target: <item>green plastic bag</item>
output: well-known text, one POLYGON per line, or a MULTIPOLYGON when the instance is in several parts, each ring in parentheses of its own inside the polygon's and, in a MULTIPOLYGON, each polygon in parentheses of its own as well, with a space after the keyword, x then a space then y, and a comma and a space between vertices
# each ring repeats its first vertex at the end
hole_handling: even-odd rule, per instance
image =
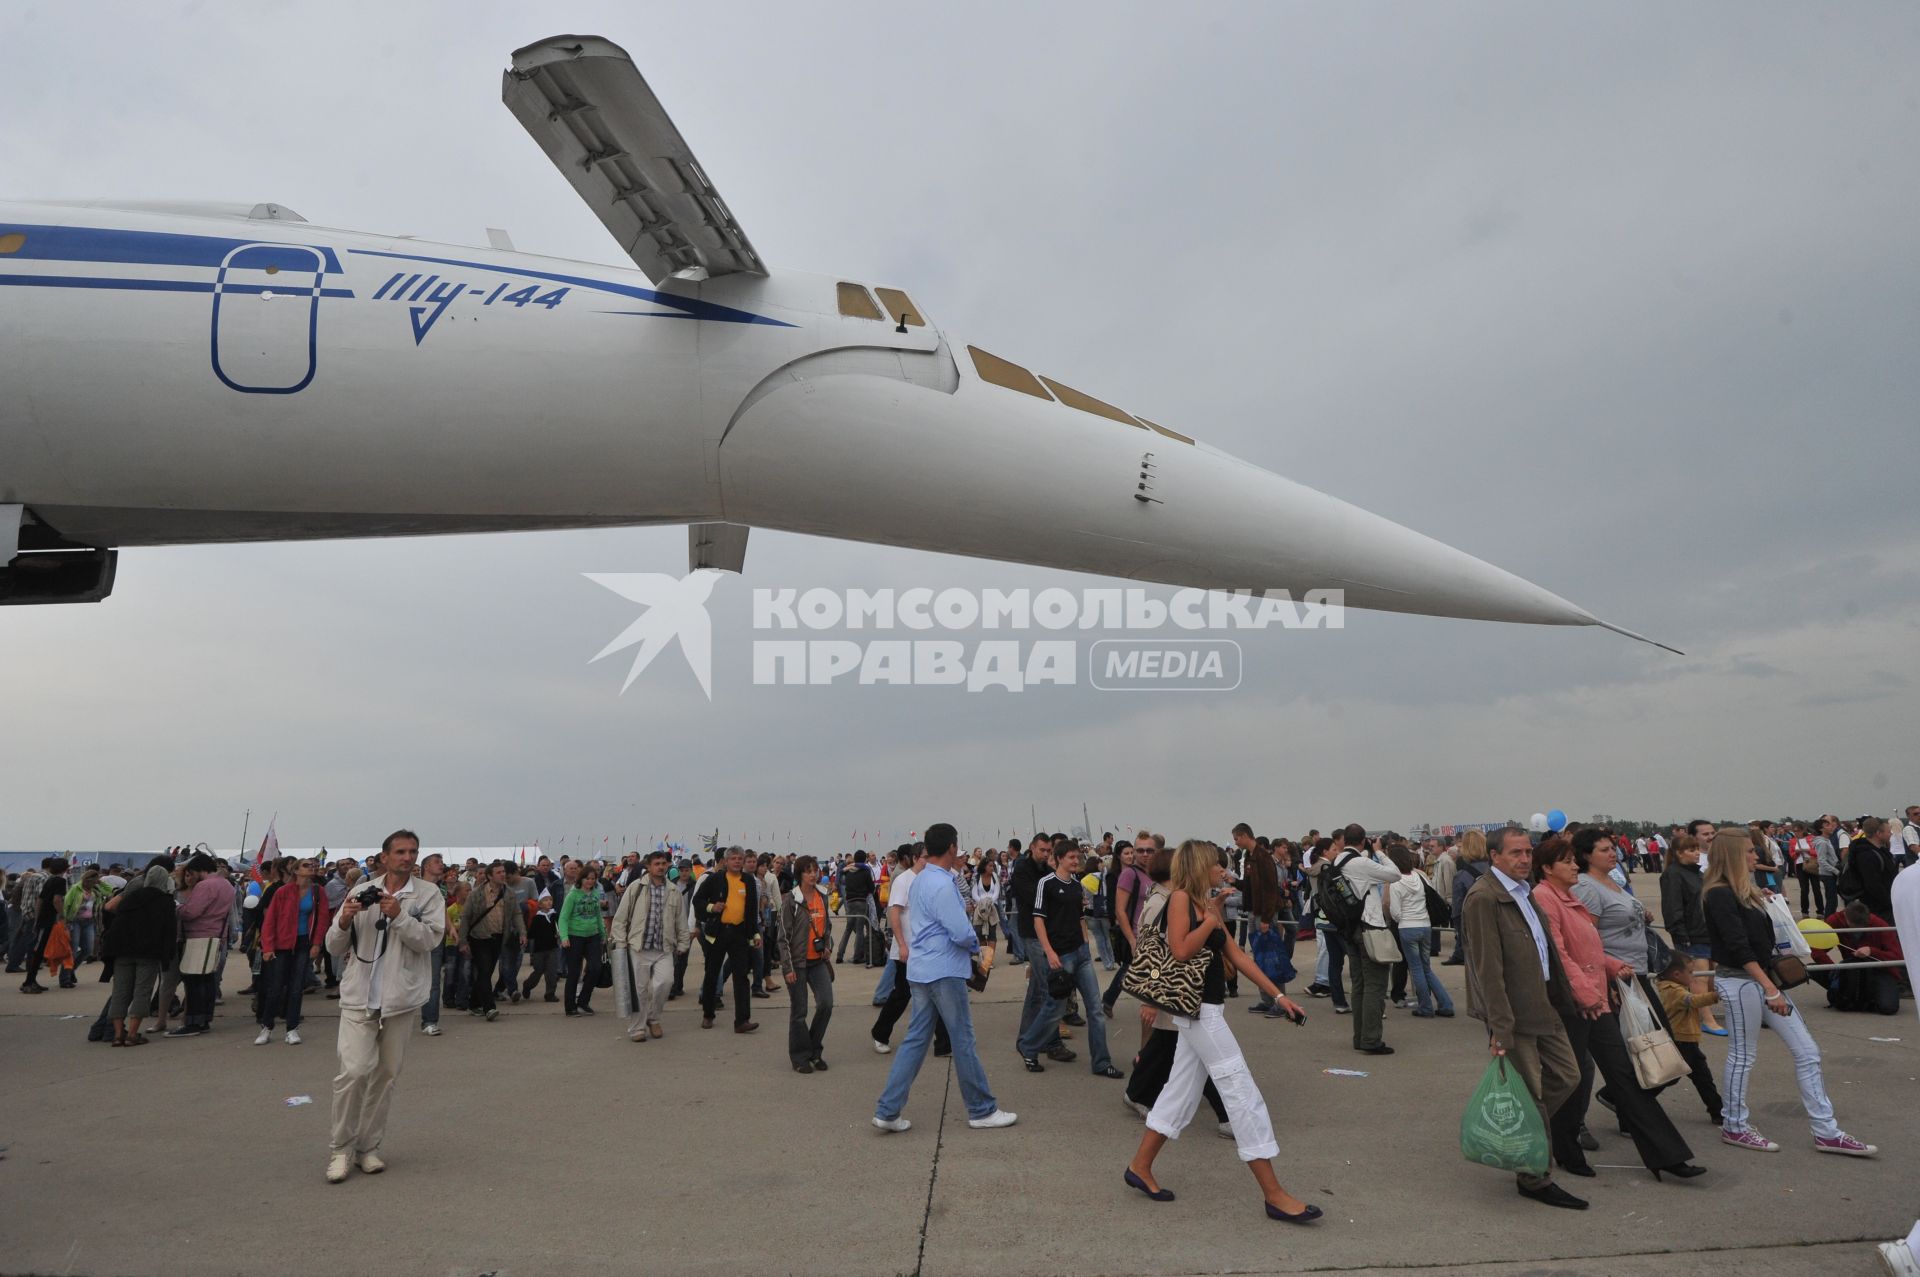
POLYGON ((1548 1173, 1551 1147, 1537 1104, 1516 1072, 1509 1072, 1505 1056, 1492 1058, 1463 1115, 1459 1134, 1462 1154, 1469 1162, 1536 1175, 1548 1173))

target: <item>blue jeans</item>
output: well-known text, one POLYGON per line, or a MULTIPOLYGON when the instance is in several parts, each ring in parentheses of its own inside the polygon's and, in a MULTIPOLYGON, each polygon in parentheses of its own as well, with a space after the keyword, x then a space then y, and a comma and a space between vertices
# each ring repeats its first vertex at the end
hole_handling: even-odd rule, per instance
MULTIPOLYGON (((1050 999, 1046 991, 1046 979, 1048 970, 1043 951, 1036 940, 1032 950, 1035 960, 1028 963, 1027 984, 1019 1028, 1018 1041, 1024 1041, 1036 1020, 1040 1018, 1050 999)), ((1047 1050, 1062 1043, 1058 1032, 1056 1014, 1050 1040, 1040 1049, 1047 1050)))
POLYGON ((1343 937, 1337 932, 1328 928, 1322 928, 1317 931, 1317 939, 1324 948, 1329 960, 1327 983, 1332 1004, 1337 1007, 1349 1005, 1343 975, 1346 963, 1347 947, 1343 937))
MULTIPOLYGON (((1089 947, 1083 944, 1075 950, 1060 955, 1062 968, 1071 974, 1085 1004, 1092 1070, 1097 1073, 1111 1068, 1100 990, 1089 947)), ((1045 989, 1045 978, 1050 969, 1043 959, 1031 964, 1041 978, 1038 988, 1043 1001, 1042 1007, 1019 1040, 1019 1049, 1022 1056, 1032 1057, 1047 1049, 1048 1041, 1058 1041, 1058 1024, 1065 1010, 1065 1000, 1055 1000, 1045 989)))
POLYGON ((431 985, 429 999, 421 1008, 421 1026, 437 1024, 440 1010, 442 989, 444 956, 447 951, 445 945, 435 945, 429 956, 429 963, 431 971, 431 985))
POLYGON ((1017 919, 1004 907, 1000 907, 999 912, 1002 924, 1001 931, 1006 940, 1006 947, 1011 958, 1025 960, 1026 950, 1018 930, 1017 919))
POLYGON ((1088 928, 1092 933, 1096 947, 1103 965, 1109 967, 1115 966, 1109 933, 1110 920, 1101 916, 1089 917, 1088 928))
POLYGON ((936 1018, 947 1026, 953 1049, 953 1062, 970 1119, 985 1118, 997 1110, 997 1101, 988 1088, 987 1076, 978 1054, 965 981, 955 976, 924 983, 911 982, 912 1012, 907 1036, 895 1053, 886 1084, 876 1106, 876 1116, 886 1121, 899 1117, 907 1101, 911 1087, 932 1043, 936 1018))
POLYGON ((471 973, 471 955, 461 953, 457 946, 451 947, 442 946, 444 952, 442 962, 447 971, 444 977, 442 1004, 459 1009, 467 1009, 469 1002, 469 989, 471 973))
POLYGON ((91 960, 94 955, 96 928, 96 922, 92 919, 83 920, 76 918, 69 923, 70 941, 76 965, 91 960))
POLYGON ((1431 968, 1430 958, 1431 928, 1402 928, 1400 930, 1400 946, 1413 987, 1420 1013, 1434 1010, 1449 1011, 1454 1009, 1450 996, 1431 968))
POLYGON ((283 1019, 287 1030, 297 1029, 301 1023, 304 992, 310 970, 311 941, 301 936, 293 948, 276 954, 270 962, 263 963, 262 973, 261 1008, 258 1021, 262 1027, 271 1029, 277 1017, 283 1019))
POLYGON ((895 987, 899 963, 888 961, 873 996, 873 1005, 877 1007, 885 1006, 895 987))

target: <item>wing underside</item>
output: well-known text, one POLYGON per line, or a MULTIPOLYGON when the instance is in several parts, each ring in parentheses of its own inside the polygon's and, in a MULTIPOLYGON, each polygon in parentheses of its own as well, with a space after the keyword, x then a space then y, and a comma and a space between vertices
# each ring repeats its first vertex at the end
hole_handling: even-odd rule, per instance
POLYGON ((517 50, 503 76, 502 99, 632 259, 656 284, 682 272, 766 274, 766 268, 661 104, 624 50, 599 36, 555 36, 517 50))

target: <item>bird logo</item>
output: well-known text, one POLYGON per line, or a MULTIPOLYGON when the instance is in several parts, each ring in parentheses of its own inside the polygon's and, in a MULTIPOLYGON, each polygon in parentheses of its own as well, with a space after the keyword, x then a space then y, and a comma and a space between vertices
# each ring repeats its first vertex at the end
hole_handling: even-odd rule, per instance
POLYGON ((711 701, 711 621, 705 605, 722 572, 712 569, 696 569, 680 579, 661 573, 583 573, 590 580, 632 602, 643 605, 647 610, 591 659, 590 664, 630 646, 639 645, 621 690, 623 695, 658 654, 673 640, 678 640, 682 652, 707 698, 711 701))

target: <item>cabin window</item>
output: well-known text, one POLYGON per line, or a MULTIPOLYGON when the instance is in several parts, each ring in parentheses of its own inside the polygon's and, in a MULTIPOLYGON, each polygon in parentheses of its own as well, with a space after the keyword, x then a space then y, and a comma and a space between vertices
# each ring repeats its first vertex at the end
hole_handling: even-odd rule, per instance
POLYGON ((924 326, 926 321, 905 293, 899 290, 882 287, 875 289, 886 312, 886 318, 913 327, 924 326))
POLYGON ((866 288, 860 284, 842 281, 837 284, 838 308, 840 316, 880 321, 884 316, 866 288))
POLYGON ((1118 408, 1048 378, 1042 377, 1044 383, 1062 403, 1080 410, 1138 428, 1143 428, 1130 416, 1118 408))
POLYGON ((26 238, 25 233, 15 232, 0 234, 0 254, 11 254, 16 253, 24 246, 26 238))

